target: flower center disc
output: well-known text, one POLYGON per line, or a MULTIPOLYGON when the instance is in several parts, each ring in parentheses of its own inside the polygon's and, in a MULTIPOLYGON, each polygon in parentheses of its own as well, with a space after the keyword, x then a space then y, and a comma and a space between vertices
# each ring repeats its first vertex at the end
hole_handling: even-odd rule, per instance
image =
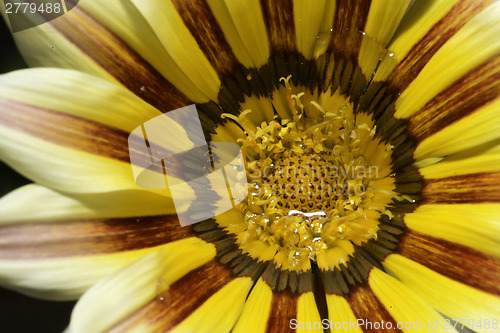
POLYGON ((375 136, 376 130, 372 119, 365 113, 355 114, 351 103, 334 91, 333 95, 329 91, 319 96, 301 92, 294 94, 288 78, 284 80, 291 118, 285 119, 276 115, 271 122, 263 122, 256 130, 251 128, 247 117, 253 110, 243 111, 239 117, 224 115, 234 120, 245 130, 246 138, 240 140, 246 161, 249 192, 247 201, 242 204, 242 211, 248 228, 240 240, 243 246, 248 240, 257 239, 275 247, 277 251, 286 250, 290 267, 301 266, 302 261, 310 259, 316 261, 323 251, 346 248, 361 244, 377 237, 379 219, 382 214, 392 215, 386 207, 394 199, 401 199, 394 192, 395 187, 391 167, 392 146, 382 142, 375 136))

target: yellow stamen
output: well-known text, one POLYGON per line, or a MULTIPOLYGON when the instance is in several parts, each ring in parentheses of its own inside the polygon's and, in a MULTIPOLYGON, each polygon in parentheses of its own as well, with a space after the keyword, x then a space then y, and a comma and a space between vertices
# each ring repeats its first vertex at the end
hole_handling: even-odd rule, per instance
POLYGON ((340 246, 340 242, 348 241, 359 245, 377 237, 379 219, 382 214, 392 215, 386 207, 393 200, 410 200, 409 196, 400 196, 394 193, 395 184, 390 171, 392 147, 375 138, 376 129, 373 120, 366 115, 355 115, 352 104, 320 104, 316 99, 309 102, 318 112, 306 112, 303 101, 313 99, 307 92, 292 93, 291 76, 279 80, 284 83, 292 119, 280 119, 276 117, 268 122, 262 122, 255 130, 251 130, 248 117, 249 110, 244 111, 238 116, 223 114, 243 127, 247 136, 239 140, 246 160, 249 196, 242 206, 247 228, 239 239, 242 245, 252 239, 261 240, 277 250, 286 251, 289 267, 301 267, 304 260, 315 260, 319 252, 340 246))

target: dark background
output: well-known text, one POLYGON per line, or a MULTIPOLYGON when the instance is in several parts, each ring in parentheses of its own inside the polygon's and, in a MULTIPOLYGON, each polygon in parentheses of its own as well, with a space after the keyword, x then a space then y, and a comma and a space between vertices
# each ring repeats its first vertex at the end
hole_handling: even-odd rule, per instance
MULTIPOLYGON (((35 332, 46 333, 62 332, 68 325, 71 312, 75 302, 54 302, 38 300, 0 287, 0 332, 5 333, 20 333, 35 332)), ((22 68, 27 66, 16 49, 8 29, 4 21, 0 17, 0 74, 22 68)), ((6 165, 0 161, 0 197, 18 187, 31 182, 18 174, 6 165)))

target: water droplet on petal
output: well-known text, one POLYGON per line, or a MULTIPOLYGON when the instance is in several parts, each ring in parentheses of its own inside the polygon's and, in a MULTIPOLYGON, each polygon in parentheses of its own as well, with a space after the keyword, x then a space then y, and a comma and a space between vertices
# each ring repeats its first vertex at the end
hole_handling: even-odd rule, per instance
POLYGON ((160 278, 157 284, 157 298, 156 296, 157 301, 165 305, 166 306, 170 305, 172 301, 171 297, 170 286, 163 278, 160 278))

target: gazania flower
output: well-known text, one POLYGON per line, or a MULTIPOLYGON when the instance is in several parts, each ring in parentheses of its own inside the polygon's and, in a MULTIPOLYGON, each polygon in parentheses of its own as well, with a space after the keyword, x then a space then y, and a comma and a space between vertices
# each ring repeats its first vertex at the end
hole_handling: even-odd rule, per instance
MULTIPOLYGON (((3 285, 30 295, 56 300, 79 299, 69 324, 69 332, 135 331, 216 332, 310 331, 386 332, 455 331, 454 327, 466 326, 478 332, 498 332, 500 313, 499 215, 500 135, 500 3, 479 0, 418 2, 407 12, 410 1, 175 1, 86 0, 51 22, 15 34, 17 45, 30 65, 45 67, 8 73, 0 78, 0 158, 34 182, 0 199, 0 279, 3 285), (195 103, 207 141, 239 143, 247 172, 248 196, 236 207, 201 222, 181 228, 177 216, 187 207, 174 207, 173 196, 224 197, 219 188, 186 188, 186 193, 139 188, 134 181, 127 138, 134 129, 158 115, 195 103)), ((180 142, 154 142, 165 151, 180 142)), ((189 167, 183 160, 176 160, 179 170, 189 167)))

